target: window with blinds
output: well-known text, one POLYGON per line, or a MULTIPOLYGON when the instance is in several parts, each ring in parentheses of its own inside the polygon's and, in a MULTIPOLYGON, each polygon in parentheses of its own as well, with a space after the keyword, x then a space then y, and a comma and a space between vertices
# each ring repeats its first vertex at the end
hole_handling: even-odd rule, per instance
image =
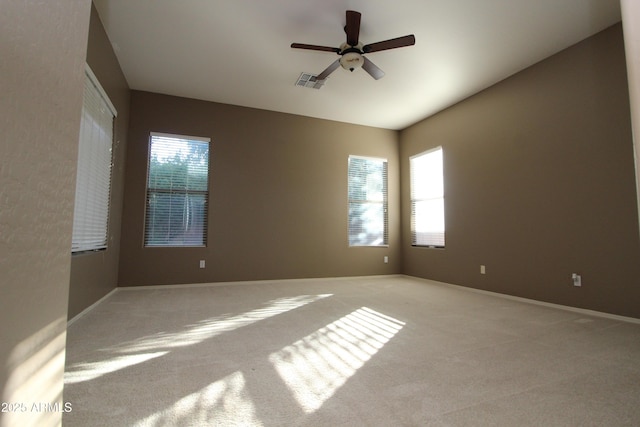
POLYGON ((388 211, 387 178, 387 160, 383 159, 354 156, 349 156, 348 163, 348 237, 350 246, 388 246, 388 211))
POLYGON ((86 66, 85 83, 79 142, 73 227, 72 238, 72 253, 88 251, 102 250, 107 248, 111 181, 113 134, 114 119, 117 114, 115 109, 90 68, 86 66))
POLYGON ((151 133, 149 150, 144 245, 148 247, 169 246, 206 246, 208 193, 209 149, 210 139, 206 138, 156 133, 151 133))
POLYGON ((438 148, 419 154, 410 158, 411 192, 411 224, 412 246, 445 247, 444 187, 443 182, 443 148, 438 148))

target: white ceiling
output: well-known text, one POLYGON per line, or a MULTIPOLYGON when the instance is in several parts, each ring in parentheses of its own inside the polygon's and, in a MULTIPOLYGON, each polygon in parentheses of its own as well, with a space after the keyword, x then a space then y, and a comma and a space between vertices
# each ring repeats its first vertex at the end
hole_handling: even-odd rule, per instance
POLYGON ((435 113, 619 21, 621 9, 617 0, 220 0, 94 0, 129 85, 135 89, 390 129, 401 129, 435 113), (387 73, 377 82, 361 69, 351 73, 340 68, 334 72, 320 91, 294 85, 301 72, 318 74, 337 58, 337 54, 289 48, 292 42, 338 47, 345 39, 344 27, 346 9, 362 12, 360 40, 366 44, 410 34, 416 37, 415 46, 367 54, 368 58, 387 73))

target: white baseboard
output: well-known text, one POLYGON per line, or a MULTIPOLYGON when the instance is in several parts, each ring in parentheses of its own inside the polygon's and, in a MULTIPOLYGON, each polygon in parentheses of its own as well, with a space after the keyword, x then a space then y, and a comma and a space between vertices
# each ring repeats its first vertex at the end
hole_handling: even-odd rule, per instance
POLYGON ((331 280, 332 281, 344 281, 362 279, 375 279, 388 278, 411 277, 398 274, 393 274, 389 275, 354 276, 334 277, 305 278, 283 279, 277 279, 241 281, 216 282, 181 284, 153 285, 129 286, 118 287, 117 289, 125 291, 136 290, 168 289, 173 288, 198 287, 236 286, 280 283, 287 282, 314 282, 331 280))
POLYGON ((526 298, 479 289, 457 285, 447 283, 408 275, 402 275, 405 277, 440 285, 451 287, 467 291, 494 296, 507 299, 547 307, 598 317, 627 322, 636 324, 640 324, 640 319, 592 310, 575 307, 552 303, 526 298))
POLYGON ((117 292, 120 288, 114 288, 108 293, 97 301, 92 304, 76 315, 72 318, 67 321, 67 327, 71 325, 79 319, 95 308, 98 305, 117 292))

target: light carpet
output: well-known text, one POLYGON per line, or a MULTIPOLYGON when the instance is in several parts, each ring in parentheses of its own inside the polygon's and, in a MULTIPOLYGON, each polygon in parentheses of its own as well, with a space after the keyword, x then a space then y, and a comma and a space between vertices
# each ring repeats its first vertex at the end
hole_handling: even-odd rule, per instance
POLYGON ((63 415, 63 426, 545 426, 640 426, 640 324, 532 304, 404 276, 274 281, 219 285, 119 289, 68 327, 64 401, 72 404, 72 411, 63 415))

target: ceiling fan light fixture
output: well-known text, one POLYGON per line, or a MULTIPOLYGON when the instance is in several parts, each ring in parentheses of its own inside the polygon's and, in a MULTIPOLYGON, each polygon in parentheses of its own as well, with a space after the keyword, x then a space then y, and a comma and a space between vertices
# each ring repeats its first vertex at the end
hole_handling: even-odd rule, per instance
POLYGON ((364 58, 361 53, 355 52, 349 52, 342 55, 340 59, 340 64, 343 68, 352 72, 356 69, 361 68, 364 62, 364 58))

